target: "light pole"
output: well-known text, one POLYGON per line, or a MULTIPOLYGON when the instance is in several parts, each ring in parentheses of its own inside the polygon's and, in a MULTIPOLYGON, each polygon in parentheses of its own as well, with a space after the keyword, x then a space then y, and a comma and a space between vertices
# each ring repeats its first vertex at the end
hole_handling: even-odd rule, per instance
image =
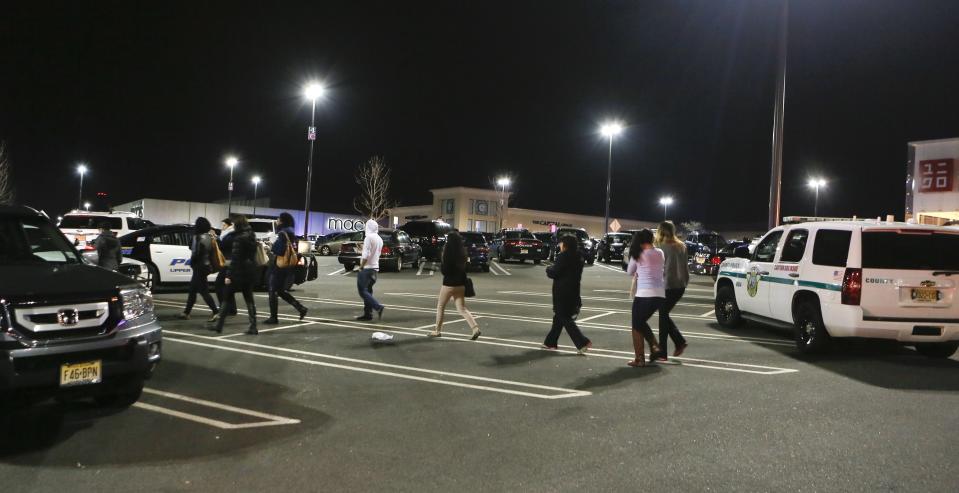
POLYGON ((304 237, 307 237, 309 233, 309 219, 311 190, 312 168, 314 144, 316 136, 315 117, 316 100, 324 95, 325 89, 321 84, 314 82, 307 85, 304 89, 304 96, 311 101, 311 122, 308 128, 308 138, 310 145, 307 173, 304 216, 304 237))
POLYGON ((668 220, 668 207, 674 203, 673 197, 668 196, 660 198, 659 202, 664 208, 664 221, 668 220))
POLYGON ((501 194, 499 212, 500 225, 500 229, 504 228, 503 227, 505 217, 506 189, 510 186, 511 182, 510 178, 506 177, 502 177, 497 180, 496 184, 501 188, 501 194))
POLYGON ((83 205, 83 206, 88 213, 91 205, 90 202, 85 202, 83 205))
POLYGON ((253 214, 255 217, 256 209, 256 202, 257 196, 258 186, 261 181, 261 177, 257 175, 252 178, 252 183, 254 184, 253 207, 253 214))
POLYGON ((606 196, 604 230, 607 235, 609 232, 610 211, 611 189, 611 166, 612 146, 613 138, 617 136, 622 132, 623 128, 622 124, 616 121, 612 121, 602 125, 600 129, 600 133, 609 140, 608 166, 606 196))
POLYGON ((234 169, 238 163, 238 159, 231 156, 226 159, 225 163, 229 167, 230 171, 230 175, 228 187, 228 216, 230 215, 232 206, 232 192, 234 187, 233 182, 233 173, 234 169))
POLYGON ((82 195, 83 179, 88 170, 87 166, 82 163, 77 166, 77 171, 79 175, 79 184, 78 205, 78 209, 81 207, 83 202, 82 195))
POLYGON ((808 187, 815 189, 814 210, 814 217, 818 217, 818 201, 820 188, 826 186, 826 180, 822 178, 811 178, 808 182, 808 187))

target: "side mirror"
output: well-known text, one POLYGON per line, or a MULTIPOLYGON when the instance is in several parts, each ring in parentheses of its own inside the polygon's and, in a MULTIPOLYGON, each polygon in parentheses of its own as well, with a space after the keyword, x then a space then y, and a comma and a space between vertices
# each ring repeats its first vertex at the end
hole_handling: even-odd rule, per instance
POLYGON ((735 248, 734 253, 734 257, 739 258, 750 258, 750 254, 748 246, 740 246, 735 248))

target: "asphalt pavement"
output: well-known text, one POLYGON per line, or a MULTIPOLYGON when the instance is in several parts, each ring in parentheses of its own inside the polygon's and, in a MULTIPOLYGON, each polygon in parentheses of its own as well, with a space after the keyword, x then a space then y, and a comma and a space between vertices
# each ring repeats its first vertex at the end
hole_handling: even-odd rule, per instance
MULTIPOLYGON (((640 370, 625 366, 631 355, 627 277, 617 267, 598 264, 585 268, 580 326, 595 345, 586 357, 577 355, 564 333, 559 352, 539 350, 551 318, 550 284, 541 265, 510 263, 472 274, 478 295, 466 302, 484 332, 478 341, 469 341, 469 329, 450 304, 443 338, 430 339, 441 276, 435 264, 380 275, 374 293, 386 307, 382 321, 355 322, 361 310, 353 273, 344 273, 332 257, 320 259, 320 279, 298 287, 293 294, 310 309, 302 321, 281 301, 282 323, 248 337, 243 315, 230 319, 222 336, 208 331, 204 322, 210 313, 198 306, 191 321, 176 320, 186 294, 174 288, 155 297, 164 332, 164 359, 140 402, 126 410, 101 410, 87 403, 49 404, 16 415, 11 435, 0 442, 0 475, 5 492, 147 491, 533 491, 959 491, 956 431, 959 427, 959 360, 928 360, 909 348, 870 342, 841 343, 820 358, 801 357, 788 332, 750 325, 736 331, 719 328, 712 314, 711 280, 697 277, 673 317, 691 344, 683 357, 640 370), (375 330, 394 335, 391 344, 376 344, 370 339, 375 330)), ((266 317, 266 293, 256 293, 261 319, 266 317)))

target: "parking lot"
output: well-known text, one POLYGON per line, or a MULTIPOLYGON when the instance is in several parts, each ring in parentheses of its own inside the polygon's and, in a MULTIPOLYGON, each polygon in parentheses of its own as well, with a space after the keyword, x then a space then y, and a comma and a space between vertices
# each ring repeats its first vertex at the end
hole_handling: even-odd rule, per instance
MULTIPOLYGON (((478 341, 469 341, 469 330, 450 304, 443 338, 430 339, 441 276, 432 262, 398 273, 381 273, 374 293, 386 307, 382 321, 356 322, 362 306, 355 289, 355 273, 344 272, 332 257, 320 258, 320 279, 300 286, 293 294, 311 310, 302 322, 281 302, 282 324, 260 327, 260 336, 245 336, 246 316, 231 318, 221 336, 205 329, 206 309, 198 305, 191 321, 176 320, 186 294, 173 289, 155 296, 164 331, 164 361, 140 402, 130 409, 106 412, 81 403, 44 406, 15 417, 16 431, 0 443, 0 475, 16 491, 92 491, 129 490, 131 484, 149 483, 153 491, 548 491, 580 489, 590 491, 655 489, 685 491, 955 491, 959 486, 955 431, 959 425, 959 360, 931 360, 900 346, 866 342, 838 344, 829 354, 813 359, 799 356, 789 333, 752 325, 733 331, 721 329, 714 320, 710 278, 697 277, 673 315, 691 345, 683 356, 642 370, 625 366, 631 355, 627 277, 617 268, 597 263, 584 269, 580 326, 595 345, 587 356, 578 356, 564 333, 557 353, 539 349, 551 319, 550 283, 541 264, 494 263, 489 273, 472 273, 478 295, 467 303, 484 332, 478 341), (374 344, 369 336, 376 330, 395 335, 391 344, 374 344)), ((266 315, 266 294, 256 293, 261 321, 266 315)))

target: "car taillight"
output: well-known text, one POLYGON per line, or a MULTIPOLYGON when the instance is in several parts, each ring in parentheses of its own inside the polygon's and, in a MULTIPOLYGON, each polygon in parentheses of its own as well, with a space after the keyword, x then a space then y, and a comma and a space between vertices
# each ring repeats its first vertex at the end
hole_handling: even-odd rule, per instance
POLYGON ((388 256, 390 256, 392 253, 392 249, 388 246, 383 246, 381 250, 381 255, 388 256))
POLYGON ((717 265, 721 264, 722 261, 720 257, 718 256, 713 256, 710 261, 712 265, 717 265))
POLYGON ((862 270, 857 268, 846 268, 844 276, 841 291, 841 303, 845 305, 860 305, 861 300, 862 282, 862 270))
POLYGON ((481 253, 487 253, 489 252, 489 248, 487 247, 478 247, 476 250, 481 253))
POLYGON ((436 245, 438 241, 438 238, 435 236, 431 238, 431 243, 434 245, 436 245))
POLYGON ((519 242, 516 240, 506 240, 505 239, 504 244, 511 246, 516 246, 519 242))

